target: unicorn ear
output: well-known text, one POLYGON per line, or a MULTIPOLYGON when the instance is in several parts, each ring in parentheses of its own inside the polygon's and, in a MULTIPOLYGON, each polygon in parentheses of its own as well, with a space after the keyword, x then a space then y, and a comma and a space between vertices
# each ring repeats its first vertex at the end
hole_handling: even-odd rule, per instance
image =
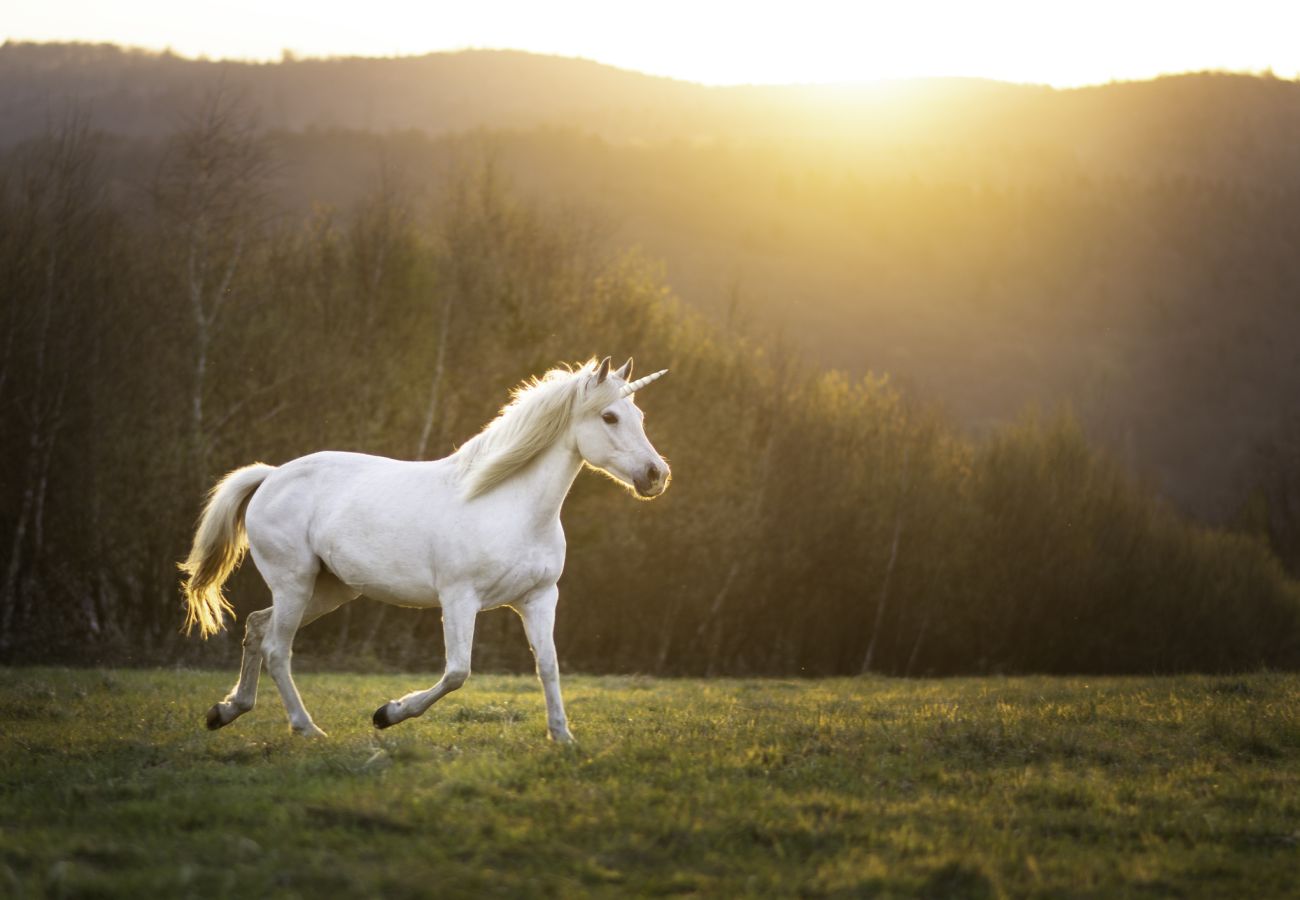
POLYGON ((598 368, 595 384, 598 385, 602 384, 608 376, 610 371, 611 358, 607 356, 603 359, 598 368))
POLYGON ((630 356, 624 365, 614 373, 619 379, 626 381, 630 380, 633 369, 633 360, 630 356))

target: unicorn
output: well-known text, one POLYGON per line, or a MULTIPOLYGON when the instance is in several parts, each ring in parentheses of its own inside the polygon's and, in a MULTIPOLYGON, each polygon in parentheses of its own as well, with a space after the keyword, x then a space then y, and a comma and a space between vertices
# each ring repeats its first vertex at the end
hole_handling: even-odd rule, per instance
POLYGON ((361 595, 396 606, 442 609, 446 667, 436 685, 387 702, 373 713, 373 724, 381 730, 420 715, 468 680, 476 616, 484 610, 508 606, 521 617, 546 702, 549 737, 556 742, 572 742, 562 699, 553 631, 566 546, 560 515, 563 502, 584 464, 606 474, 647 500, 663 494, 670 481, 670 468, 648 440, 634 394, 667 373, 667 369, 632 381, 632 359, 613 372, 607 358, 553 370, 516 388, 495 419, 451 455, 434 461, 403 461, 349 452, 319 451, 276 467, 259 463, 230 471, 209 493, 188 559, 183 563, 187 634, 196 628, 205 639, 223 630, 234 611, 221 588, 247 550, 272 593, 273 606, 247 615, 240 675, 232 691, 206 713, 207 728, 221 729, 254 707, 263 660, 279 691, 293 732, 303 736, 325 737, 306 709, 290 673, 292 644, 298 629, 361 595))

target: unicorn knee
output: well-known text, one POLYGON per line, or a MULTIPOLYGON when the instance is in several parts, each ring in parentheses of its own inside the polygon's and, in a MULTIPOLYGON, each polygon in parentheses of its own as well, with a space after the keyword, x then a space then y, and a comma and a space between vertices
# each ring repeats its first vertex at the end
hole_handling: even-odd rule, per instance
POLYGON ((444 673, 442 681, 448 691, 456 690, 463 686, 470 674, 467 668, 454 667, 456 668, 448 668, 444 673))
POLYGON ((559 669, 558 664, 554 662, 548 663, 538 663, 536 667, 536 672, 539 679, 543 682, 555 680, 559 678, 559 669))
POLYGON ((292 656, 291 648, 275 641, 263 640, 261 647, 261 651, 267 666, 272 669, 282 664, 288 664, 292 656))

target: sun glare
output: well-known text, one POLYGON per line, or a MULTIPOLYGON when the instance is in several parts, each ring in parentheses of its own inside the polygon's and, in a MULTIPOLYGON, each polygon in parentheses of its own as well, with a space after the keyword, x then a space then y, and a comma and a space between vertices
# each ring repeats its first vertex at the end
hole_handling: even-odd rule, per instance
POLYGON ((1099 2, 1068 7, 1029 0, 992 0, 979 4, 947 0, 901 3, 808 1, 799 4, 663 2, 649 6, 578 0, 541 4, 517 0, 452 5, 400 0, 383 0, 360 7, 331 0, 288 0, 272 5, 245 0, 231 0, 216 14, 192 5, 146 0, 107 5, 89 0, 53 0, 8 11, 1 34, 5 39, 106 41, 211 58, 278 59, 286 49, 301 56, 404 55, 472 48, 514 49, 590 59, 637 71, 712 84, 853 82, 920 77, 959 76, 1070 86, 1193 70, 1272 71, 1285 78, 1300 76, 1293 36, 1300 33, 1300 4, 1244 0, 1230 6, 1195 2, 1099 2))

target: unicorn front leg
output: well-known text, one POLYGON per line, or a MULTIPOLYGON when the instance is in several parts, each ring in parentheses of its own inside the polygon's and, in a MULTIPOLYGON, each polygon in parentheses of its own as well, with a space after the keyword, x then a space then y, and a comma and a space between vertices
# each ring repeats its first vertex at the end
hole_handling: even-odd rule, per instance
POLYGON ((560 688, 559 669, 553 634, 556 607, 558 600, 558 587, 553 585, 530 595, 513 609, 521 616, 527 637, 535 657, 537 673, 543 687, 547 709, 549 736, 560 743, 571 743, 575 740, 568 727, 560 688))
POLYGON ((475 621, 479 607, 476 597, 470 594, 443 604, 443 622, 446 653, 446 664, 443 676, 432 689, 410 693, 397 700, 390 701, 377 709, 373 715, 375 728, 384 729, 410 718, 421 715, 445 695, 460 688, 469 676, 475 621))

